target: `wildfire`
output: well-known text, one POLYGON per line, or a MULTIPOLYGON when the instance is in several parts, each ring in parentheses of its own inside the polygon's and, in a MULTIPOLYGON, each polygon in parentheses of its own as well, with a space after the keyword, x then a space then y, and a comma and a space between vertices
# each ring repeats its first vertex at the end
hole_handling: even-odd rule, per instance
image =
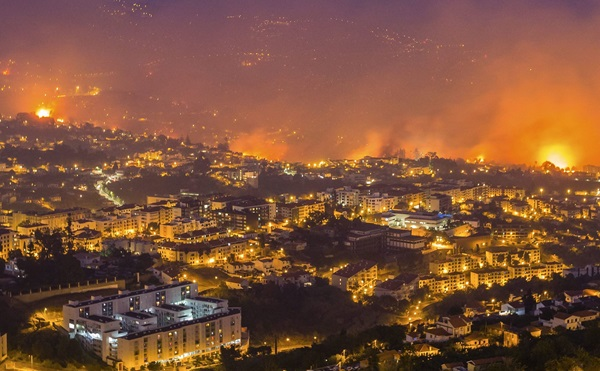
POLYGON ((36 111, 36 115, 40 118, 45 118, 50 117, 51 113, 51 110, 46 108, 40 108, 36 111))
POLYGON ((567 148, 561 145, 556 145, 552 146, 548 146, 541 151, 540 156, 543 161, 548 161, 552 163, 558 167, 562 169, 569 167, 573 162, 572 156, 570 154, 567 148))

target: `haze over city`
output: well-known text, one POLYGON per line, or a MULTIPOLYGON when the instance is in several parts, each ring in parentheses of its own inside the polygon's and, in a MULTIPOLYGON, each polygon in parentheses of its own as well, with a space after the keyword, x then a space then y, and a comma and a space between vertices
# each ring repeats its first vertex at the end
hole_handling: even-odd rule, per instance
POLYGON ((314 161, 330 158, 354 158, 395 154, 402 148, 411 157, 415 149, 451 157, 473 158, 482 157, 498 162, 531 164, 548 160, 561 167, 592 164, 599 155, 595 141, 599 116, 595 103, 600 80, 597 70, 598 8, 594 2, 543 1, 488 3, 477 1, 437 2, 337 2, 307 1, 224 2, 116 0, 86 2, 71 0, 44 1, 33 0, 2 3, 0 48, 0 111, 4 116, 47 108, 55 118, 168 135, 212 144, 229 139, 232 149, 275 159, 314 161))

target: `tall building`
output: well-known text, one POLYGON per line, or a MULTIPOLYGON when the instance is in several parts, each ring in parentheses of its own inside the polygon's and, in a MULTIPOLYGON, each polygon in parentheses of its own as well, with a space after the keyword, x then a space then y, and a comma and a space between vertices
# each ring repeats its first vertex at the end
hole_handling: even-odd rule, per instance
POLYGON ((336 203, 341 205, 345 207, 352 207, 359 206, 360 203, 359 190, 353 189, 347 186, 345 187, 336 189, 335 191, 336 203))
POLYGON ((178 361, 197 356, 212 357, 219 354, 220 347, 241 345, 241 308, 229 308, 226 300, 198 296, 197 284, 189 282, 176 283, 133 291, 121 291, 116 295, 105 297, 94 297, 86 301, 71 301, 63 307, 63 327, 71 337, 77 340, 88 350, 100 357, 105 362, 118 368, 139 369, 150 362, 159 362, 178 361))

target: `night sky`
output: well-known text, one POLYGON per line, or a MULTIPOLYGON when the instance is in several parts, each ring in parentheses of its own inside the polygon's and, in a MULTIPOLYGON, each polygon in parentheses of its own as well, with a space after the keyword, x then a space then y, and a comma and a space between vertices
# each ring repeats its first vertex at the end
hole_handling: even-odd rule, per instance
POLYGON ((396 154, 403 148, 410 157, 415 152, 436 151, 440 156, 470 158, 481 156, 493 161, 530 164, 550 160, 560 166, 600 164, 598 143, 600 118, 600 2, 582 1, 306 1, 96 0, 0 0, 0 114, 10 116, 48 106, 56 119, 93 122, 97 125, 181 137, 212 144, 229 139, 233 149, 278 159, 301 161, 396 154))

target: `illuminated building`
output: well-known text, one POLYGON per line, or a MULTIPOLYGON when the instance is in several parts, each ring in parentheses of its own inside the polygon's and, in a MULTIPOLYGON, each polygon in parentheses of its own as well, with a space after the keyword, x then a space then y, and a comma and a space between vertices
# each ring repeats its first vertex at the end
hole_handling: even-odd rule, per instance
POLYGON ((9 259, 9 252, 19 248, 18 241, 18 236, 16 232, 12 230, 8 229, 0 229, 0 257, 6 261, 10 260, 9 259))
POLYGON ((165 261, 182 262, 195 265, 207 265, 222 264, 226 262, 231 256, 238 257, 242 255, 249 256, 253 249, 248 240, 232 238, 217 239, 219 240, 206 241, 199 243, 189 243, 165 242, 158 246, 157 251, 165 261))
POLYGON ((351 228, 344 242, 345 247, 352 251, 379 251, 383 249, 386 237, 388 227, 383 227, 379 225, 367 223, 361 223, 351 228))
POLYGON ((456 272, 463 272, 473 270, 481 267, 481 260, 477 256, 473 256, 466 254, 456 254, 447 256, 444 260, 440 261, 430 262, 429 267, 430 273, 439 275, 451 273, 456 272))
POLYGON ((336 203, 345 207, 352 207, 359 206, 360 200, 359 196, 360 194, 359 190, 353 189, 347 186, 345 187, 336 189, 335 191, 336 203))
POLYGON ((217 227, 217 221, 200 217, 190 218, 186 218, 176 217, 170 223, 160 224, 159 229, 159 235, 166 238, 168 240, 172 240, 177 235, 193 231, 205 229, 213 227, 217 227))
POLYGON ((212 213, 215 219, 218 219, 219 213, 223 214, 230 213, 242 213, 255 215, 259 226, 264 225, 268 222, 275 219, 276 215, 276 204, 260 199, 249 196, 245 196, 243 197, 224 197, 212 200, 211 203, 211 207, 212 213))
POLYGON ((155 206, 148 206, 143 209, 135 211, 134 213, 140 216, 141 227, 144 229, 153 223, 157 225, 169 223, 176 218, 181 216, 181 209, 177 207, 155 206))
POLYGON ((443 329, 450 334, 450 337, 456 337, 465 336, 471 333, 471 321, 465 317, 461 315, 455 315, 451 316, 445 316, 440 318, 434 325, 438 328, 443 329))
POLYGON ((91 229, 81 229, 73 232, 73 245, 76 250, 81 249, 92 251, 102 251, 102 232, 91 229))
POLYGON ((510 277, 509 271, 507 269, 499 268, 482 268, 484 269, 475 270, 470 272, 470 282, 473 287, 477 287, 481 285, 485 285, 490 286, 494 284, 504 285, 510 277))
POLYGON ((500 196, 501 197, 503 196, 509 199, 517 199, 521 200, 525 198, 525 189, 521 188, 513 187, 498 187, 491 186, 489 189, 489 197, 491 198, 500 196))
POLYGON ((92 352, 110 365, 135 369, 152 362, 165 362, 175 360, 184 360, 194 356, 211 357, 218 355, 221 347, 241 344, 241 310, 237 308, 229 308, 226 300, 197 296, 197 285, 189 281, 128 292, 123 291, 116 295, 105 297, 94 297, 86 301, 71 301, 63 307, 63 327, 71 337, 79 341, 87 350, 92 352))
POLYGON ((433 194, 425 197, 425 207, 426 211, 431 212, 448 212, 452 210, 452 199, 450 196, 441 194, 433 194))
POLYGON ((412 236, 411 230, 404 229, 388 228, 386 235, 386 249, 390 251, 397 251, 403 249, 421 249, 425 248, 427 240, 425 238, 417 236, 412 236))
POLYGON ((398 202, 398 198, 390 196, 386 194, 375 193, 371 195, 361 196, 360 199, 362 209, 369 214, 379 213, 391 210, 396 206, 398 202))
POLYGON ((418 286, 418 275, 406 273, 398 276, 393 279, 382 282, 375 287, 373 292, 375 296, 391 296, 398 300, 409 299, 410 296, 418 286))
POLYGON ((363 261, 356 263, 347 265, 347 266, 336 271, 332 274, 331 285, 345 291, 349 291, 355 294, 364 294, 365 290, 369 292, 377 279, 377 265, 375 262, 367 261, 363 261))
POLYGON ((75 220, 86 218, 90 216, 90 211, 82 208, 72 208, 74 209, 56 210, 51 212, 39 214, 37 213, 24 212, 14 211, 10 217, 10 224, 15 231, 19 225, 28 224, 46 224, 50 230, 66 228, 68 219, 75 220))
POLYGON ((419 288, 428 288, 429 292, 433 294, 442 294, 454 291, 460 289, 464 289, 467 283, 467 274, 463 272, 452 272, 454 273, 449 273, 442 276, 434 275, 427 275, 419 277, 419 288))
POLYGON ((200 230, 196 230, 180 234, 175 235, 172 240, 178 243, 187 244, 198 243, 222 239, 228 237, 228 231, 222 228, 214 227, 209 228, 200 230))
POLYGON ((307 220, 311 213, 316 212, 325 212, 325 203, 320 201, 312 200, 301 200, 295 203, 277 203, 277 217, 282 220, 290 220, 294 224, 302 223, 307 220))
MULTIPOLYGON (((96 217, 84 220, 83 223, 90 228, 102 232, 104 236, 116 236, 135 233, 140 231, 142 227, 141 222, 141 217, 138 215, 130 215, 132 216, 125 215, 121 216, 111 215, 96 217)), ((77 224, 81 229, 83 224, 77 224)))
POLYGON ((532 236, 532 228, 528 226, 520 224, 501 224, 494 227, 491 234, 492 240, 496 240, 514 243, 515 242, 529 241, 532 236))

